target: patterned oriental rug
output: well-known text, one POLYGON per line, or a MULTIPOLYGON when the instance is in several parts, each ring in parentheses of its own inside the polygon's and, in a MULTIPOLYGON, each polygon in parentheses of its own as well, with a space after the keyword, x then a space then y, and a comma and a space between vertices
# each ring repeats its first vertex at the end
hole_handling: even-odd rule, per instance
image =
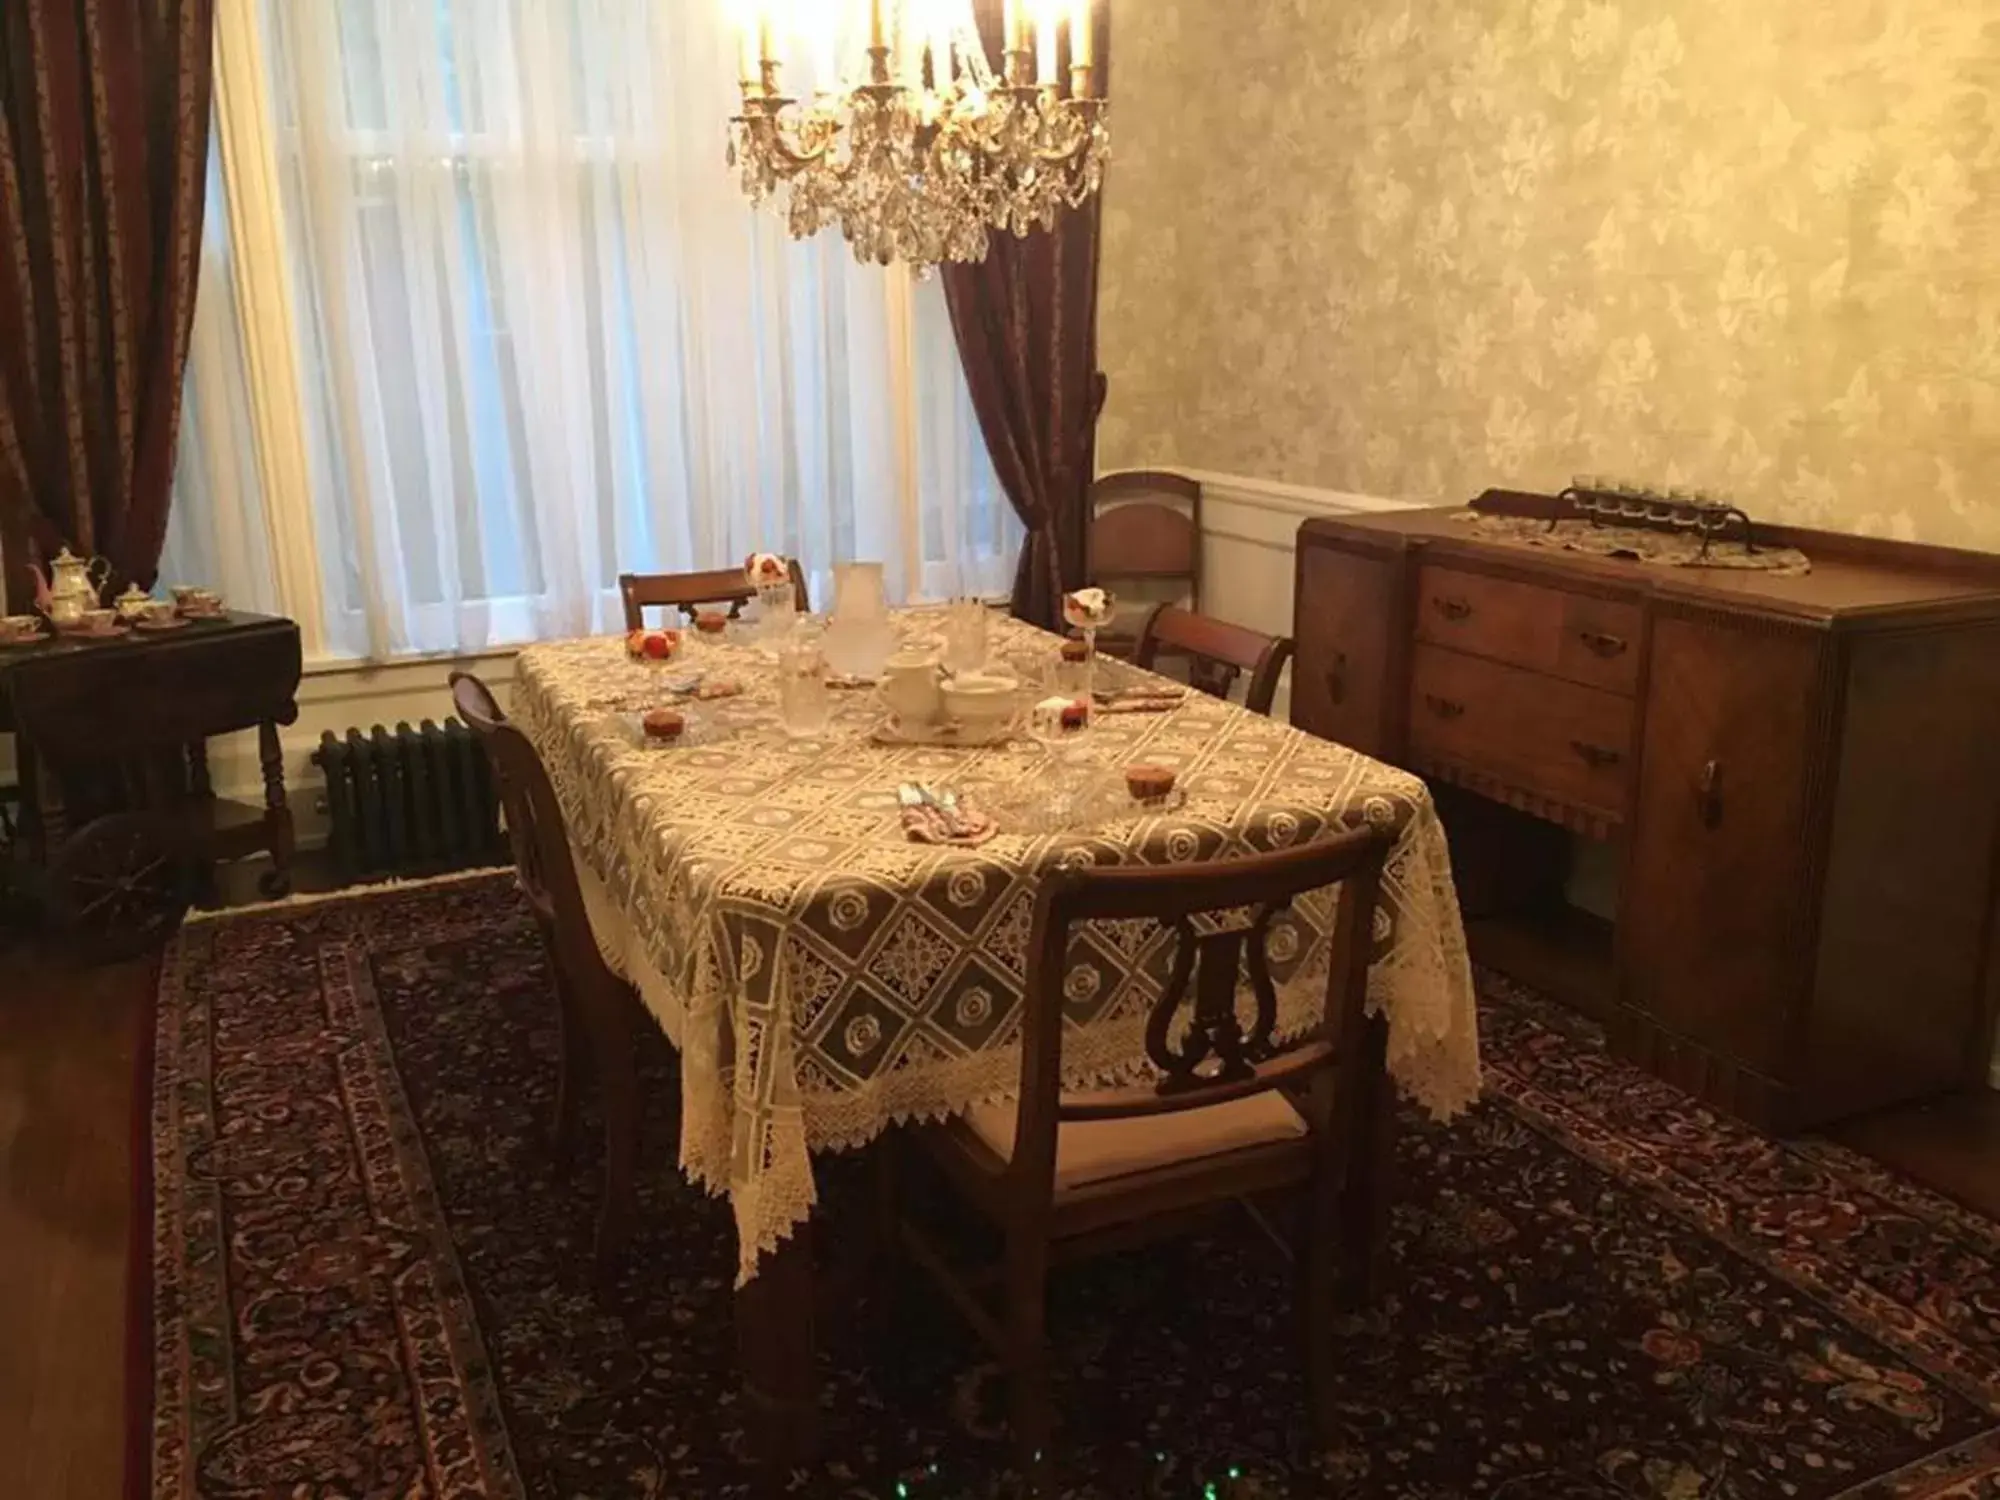
MULTIPOLYGON (((1288 1279, 1268 1243, 1250 1228, 1060 1273, 1054 1298, 1062 1493, 1071 1497, 1661 1497, 2000 1496, 2000 1228, 1824 1143, 1775 1144, 1614 1061, 1574 1018, 1489 977, 1483 1011, 1488 1099, 1450 1129, 1404 1119, 1388 1281, 1374 1309, 1345 1326, 1344 1440, 1327 1459, 1307 1453, 1288 1279)), ((675 1173, 672 1056, 655 1047, 640 1237, 613 1298, 588 1289, 591 1168, 559 1175, 543 1143, 555 1072, 550 975, 532 924, 504 877, 254 912, 187 928, 163 971, 154 1071, 149 1274, 136 1286, 134 1494, 182 1497, 725 1497, 748 1493, 731 1319, 731 1217, 675 1173)), ((859 1301, 826 1332, 826 1467, 797 1482, 802 1496, 986 1497, 1010 1494, 999 1374, 953 1316, 914 1289, 900 1318, 859 1301)), ((867 1185, 835 1162, 824 1176, 831 1201, 867 1185)))

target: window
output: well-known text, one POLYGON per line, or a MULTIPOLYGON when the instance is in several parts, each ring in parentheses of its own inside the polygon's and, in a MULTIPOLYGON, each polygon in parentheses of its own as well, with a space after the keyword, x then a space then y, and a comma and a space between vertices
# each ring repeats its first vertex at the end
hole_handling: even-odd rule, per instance
POLYGON ((1019 528, 990 468, 965 392, 939 284, 856 263, 837 237, 793 243, 773 214, 746 204, 722 159, 735 65, 722 7, 629 0, 524 0, 514 5, 362 0, 302 5, 265 0, 257 25, 218 37, 231 186, 262 164, 271 186, 261 220, 234 198, 212 210, 196 346, 189 373, 190 429, 176 505, 173 570, 230 577, 258 567, 241 514, 292 507, 292 526, 248 528, 311 547, 322 648, 349 656, 466 649, 612 627, 618 571, 722 566, 762 547, 798 554, 825 598, 835 561, 878 558, 904 598, 1005 588, 1019 528), (286 411, 239 399, 242 339, 276 333, 297 394, 286 411), (254 235, 264 293, 238 320, 231 226, 254 235), (256 495, 259 466, 241 457, 290 447, 298 494, 256 495))

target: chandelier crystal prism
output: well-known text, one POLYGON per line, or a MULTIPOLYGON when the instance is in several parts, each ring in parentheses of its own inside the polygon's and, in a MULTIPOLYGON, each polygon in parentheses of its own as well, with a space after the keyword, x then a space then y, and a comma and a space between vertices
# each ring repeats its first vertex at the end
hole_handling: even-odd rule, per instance
POLYGON ((731 120, 728 160, 751 203, 777 206, 794 238, 807 239, 836 223, 862 262, 929 267, 984 259, 992 231, 1024 236, 1035 228, 1052 228, 1061 209, 1079 207, 1100 189, 1109 150, 1106 107, 1096 88, 1090 0, 1044 1, 1031 14, 1028 0, 1007 0, 1000 73, 990 67, 968 0, 868 0, 866 46, 847 78, 800 100, 785 93, 770 0, 763 0, 744 21, 740 113, 731 120))

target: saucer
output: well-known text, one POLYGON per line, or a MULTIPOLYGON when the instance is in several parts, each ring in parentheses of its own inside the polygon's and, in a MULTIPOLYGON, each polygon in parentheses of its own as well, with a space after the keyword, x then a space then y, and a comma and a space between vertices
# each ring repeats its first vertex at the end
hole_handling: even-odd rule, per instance
POLYGON ((892 716, 880 722, 870 736, 875 744, 889 746, 926 746, 984 748, 1006 743, 1014 737, 1014 727, 1010 724, 993 725, 977 730, 951 722, 929 725, 910 725, 892 716))
POLYGON ((209 607, 195 607, 183 605, 176 605, 176 617, 183 622, 202 620, 219 620, 227 617, 227 608, 223 606, 209 607))
POLYGON ((95 627, 83 624, 65 625, 58 625, 56 629, 60 635, 80 639, 111 639, 128 634, 130 626, 114 623, 103 627, 95 627))
POLYGON ((0 650, 16 649, 39 644, 49 639, 44 632, 36 631, 19 635, 0 635, 0 650))
POLYGON ((194 622, 197 617, 180 615, 161 618, 143 617, 133 622, 133 628, 149 633, 172 630, 182 628, 194 622))

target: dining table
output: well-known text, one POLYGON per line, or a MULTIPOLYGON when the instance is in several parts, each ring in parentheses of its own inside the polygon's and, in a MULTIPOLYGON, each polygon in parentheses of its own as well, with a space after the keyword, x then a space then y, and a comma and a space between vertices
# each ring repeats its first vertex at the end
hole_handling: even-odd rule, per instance
MULTIPOLYGON (((863 683, 833 689, 824 726, 789 734, 780 720, 774 653, 751 625, 716 638, 687 634, 668 668, 632 658, 620 636, 543 643, 519 653, 512 689, 512 714, 539 752, 559 801, 596 936, 680 1054, 680 1167, 730 1204, 737 1232, 736 1298, 742 1371, 765 1460, 789 1465, 810 1452, 816 1403, 810 1222, 816 1205, 815 1157, 860 1148, 900 1125, 939 1119, 1018 1094, 1020 1011, 1037 888, 1054 871, 1072 866, 1228 860, 1370 825, 1399 829, 1383 878, 1367 1002, 1386 1036, 1386 1070, 1400 1094, 1445 1119, 1477 1097, 1480 1075, 1473 983, 1443 827, 1424 782, 1408 772, 1120 662, 1100 661, 1094 683, 1107 697, 1076 744, 1055 749, 1014 734, 978 745, 898 743, 877 692, 863 683), (912 793, 986 807, 994 830, 977 845, 914 842, 905 820, 912 793), (666 745, 647 739, 638 715, 697 679, 731 696, 682 699, 686 733, 666 745), (1121 796, 1123 767, 1142 762, 1174 770, 1176 794, 1152 804, 1121 796), (1048 817, 1050 789, 1063 787, 1067 817, 1048 817)), ((1146 1015, 1166 976, 1158 944, 1117 932, 1087 946, 1065 980, 1064 1086, 1081 1089, 1144 1076, 1146 1015)), ((1332 896, 1298 902, 1270 944, 1283 1028, 1296 1032, 1317 1022, 1332 926, 1332 896)), ((1058 637, 999 615, 989 629, 989 660, 1035 684, 1060 654, 1058 637)), ((936 639, 944 611, 917 606, 891 616, 904 643, 936 639)))

